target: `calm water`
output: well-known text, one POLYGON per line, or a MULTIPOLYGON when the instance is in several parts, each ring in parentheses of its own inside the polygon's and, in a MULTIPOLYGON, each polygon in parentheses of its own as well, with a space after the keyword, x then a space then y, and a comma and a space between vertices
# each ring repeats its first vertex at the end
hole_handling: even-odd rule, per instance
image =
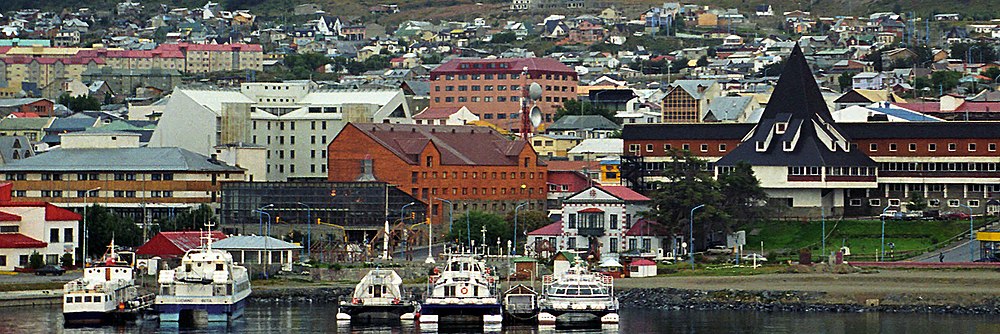
MULTIPOLYGON (((590 330, 556 331, 578 333, 840 333, 1000 333, 1000 323, 992 316, 958 316, 954 315, 858 313, 846 314, 818 313, 771 313, 724 311, 672 311, 622 310, 621 324, 615 327, 590 330)), ((81 328, 63 329, 61 307, 0 308, 0 334, 15 333, 222 333, 406 333, 435 332, 410 325, 392 328, 386 327, 354 328, 337 326, 330 304, 300 305, 252 303, 246 311, 246 316, 228 326, 224 325, 196 330, 169 328, 160 328, 155 320, 124 327, 81 328)), ((552 331, 525 327, 503 328, 503 333, 547 333, 552 331)), ((475 332, 483 329, 439 328, 443 332, 475 332)))

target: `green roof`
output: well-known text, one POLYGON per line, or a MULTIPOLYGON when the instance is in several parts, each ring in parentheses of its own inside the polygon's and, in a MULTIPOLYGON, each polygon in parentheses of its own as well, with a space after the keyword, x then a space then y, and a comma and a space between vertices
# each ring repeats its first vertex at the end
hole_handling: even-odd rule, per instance
POLYGON ((19 171, 32 172, 45 171, 58 172, 91 171, 164 171, 189 172, 239 172, 243 170, 220 162, 213 161, 208 157, 181 148, 169 147, 126 147, 124 148, 74 148, 70 149, 58 148, 49 151, 32 157, 14 161, 0 167, 1 171, 19 171))
POLYGON ((45 117, 41 118, 5 118, 0 121, 0 130, 42 130, 48 126, 53 119, 50 117, 45 117))

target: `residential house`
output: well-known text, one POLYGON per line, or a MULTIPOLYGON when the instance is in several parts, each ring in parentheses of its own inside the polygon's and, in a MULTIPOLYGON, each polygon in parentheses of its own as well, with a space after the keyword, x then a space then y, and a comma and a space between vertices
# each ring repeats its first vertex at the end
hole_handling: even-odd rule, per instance
POLYGON ((531 137, 532 146, 540 157, 546 157, 550 159, 555 157, 564 158, 568 157, 568 151, 584 140, 581 137, 573 135, 545 134, 537 134, 531 137))
POLYGON ((623 151, 623 144, 621 139, 617 138, 603 138, 601 139, 585 139, 579 144, 568 151, 568 158, 573 161, 597 161, 609 157, 622 155, 623 151))
POLYGON ((74 263, 78 263, 76 253, 80 243, 80 215, 46 202, 31 202, 13 201, 12 195, 14 191, 11 182, 0 184, 0 270, 9 272, 19 268, 27 268, 30 264, 30 256, 36 253, 41 255, 45 264, 60 264, 63 256, 68 254, 74 263))
POLYGON ((706 114, 708 107, 712 100, 721 95, 721 87, 717 82, 710 80, 685 80, 677 80, 669 84, 666 89, 666 93, 661 100, 662 121, 666 123, 689 122, 699 122, 705 119, 706 114))
POLYGON ((721 96, 714 99, 709 106, 704 119, 701 120, 704 122, 746 122, 749 118, 752 112, 760 108, 760 104, 751 96, 721 96))

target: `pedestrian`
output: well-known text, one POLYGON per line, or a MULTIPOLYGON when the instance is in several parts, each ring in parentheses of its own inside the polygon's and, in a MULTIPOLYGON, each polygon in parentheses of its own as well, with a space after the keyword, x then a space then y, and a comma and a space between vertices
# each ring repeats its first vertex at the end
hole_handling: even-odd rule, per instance
POLYGON ((945 257, 945 256, 942 251, 941 253, 940 251, 939 256, 939 262, 943 263, 943 261, 945 257))

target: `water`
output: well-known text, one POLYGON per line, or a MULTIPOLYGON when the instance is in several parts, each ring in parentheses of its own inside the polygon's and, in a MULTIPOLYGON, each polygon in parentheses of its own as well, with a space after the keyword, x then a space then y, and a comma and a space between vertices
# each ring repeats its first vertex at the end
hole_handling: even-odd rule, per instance
MULTIPOLYGON (((629 334, 648 333, 1000 333, 1000 322, 990 315, 894 314, 864 313, 815 313, 720 311, 697 311, 687 310, 673 311, 628 309, 621 312, 621 325, 590 330, 556 331, 578 333, 625 333, 629 334)), ((0 308, 0 334, 13 333, 261 333, 407 333, 434 332, 419 328, 412 324, 393 327, 352 328, 338 325, 332 315, 333 304, 277 304, 251 303, 246 310, 245 316, 229 325, 219 325, 202 329, 161 328, 154 319, 123 327, 77 328, 63 329, 61 306, 0 308)), ((504 327, 502 333, 535 334, 553 332, 530 327, 504 327)), ((451 332, 480 332, 481 328, 449 328, 437 328, 451 332)))

